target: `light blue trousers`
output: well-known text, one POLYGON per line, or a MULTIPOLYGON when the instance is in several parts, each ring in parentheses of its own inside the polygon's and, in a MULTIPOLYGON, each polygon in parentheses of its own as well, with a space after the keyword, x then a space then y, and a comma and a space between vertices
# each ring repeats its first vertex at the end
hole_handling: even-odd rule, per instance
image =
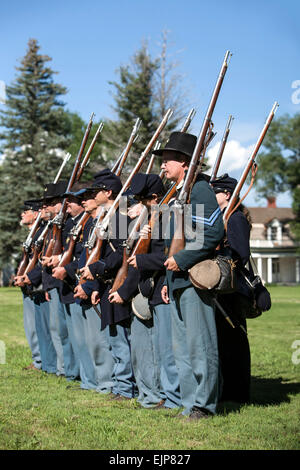
POLYGON ((33 299, 29 296, 23 294, 23 317, 25 334, 31 351, 33 365, 40 370, 42 366, 41 357, 39 345, 38 338, 36 330, 35 313, 35 307, 33 299))
POLYGON ((112 391, 113 385, 113 379, 112 377, 114 365, 114 361, 109 344, 108 333, 108 328, 101 332, 101 321, 93 308, 87 307, 83 307, 76 303, 69 304, 70 315, 72 326, 75 355, 79 358, 79 363, 81 383, 81 388, 88 389, 94 389, 101 393, 108 393, 112 391))
POLYGON ((45 299, 44 294, 38 293, 34 294, 35 316, 35 320, 36 328, 40 351, 42 363, 42 370, 48 373, 57 373, 57 358, 56 351, 53 344, 50 332, 50 322, 49 303, 45 299))
POLYGON ((215 414, 218 400, 219 388, 219 366, 217 337, 214 313, 210 294, 198 290, 192 287, 188 287, 184 289, 176 290, 174 298, 170 303, 171 311, 174 355, 179 374, 179 378, 182 402, 184 409, 183 414, 189 414, 193 407, 203 408, 215 414))
MULTIPOLYGON (((60 334, 60 325, 61 319, 64 315, 63 311, 63 307, 60 301, 59 297, 58 288, 53 288, 48 291, 50 298, 49 304, 50 320, 50 332, 53 344, 56 351, 57 357, 57 375, 65 375, 64 358, 63 343, 60 334)), ((65 345, 67 340, 64 336, 63 340, 65 345)))
POLYGON ((160 371, 155 340, 155 335, 153 323, 153 319, 143 320, 134 315, 131 326, 131 350, 132 364, 137 387, 138 389, 138 401, 144 408, 150 408, 159 403, 162 399, 160 381, 160 371))
MULTIPOLYGON (((113 369, 115 364, 111 348, 109 342, 109 332, 108 327, 101 331, 101 320, 92 306, 88 308, 84 307, 82 308, 84 319, 84 330, 85 340, 92 359, 95 370, 97 385, 96 390, 101 393, 111 393, 114 384, 113 379, 113 369)), ((96 306, 100 311, 100 305, 96 306)))
POLYGON ((109 342, 114 360, 113 379, 114 380, 113 393, 122 395, 129 398, 133 398, 137 396, 137 392, 131 357, 131 331, 130 327, 122 326, 122 324, 116 324, 114 325, 109 325, 109 342))
POLYGON ((78 351, 76 351, 76 343, 74 337, 73 327, 70 309, 68 304, 62 304, 63 310, 63 315, 60 319, 60 334, 62 341, 64 357, 65 373, 67 380, 74 380, 80 376, 80 365, 78 351))
POLYGON ((161 304, 154 307, 153 312, 154 334, 157 353, 157 357, 160 373, 161 398, 165 400, 164 406, 170 408, 181 407, 181 401, 179 381, 178 371, 175 362, 172 343, 171 314, 170 304, 161 304))

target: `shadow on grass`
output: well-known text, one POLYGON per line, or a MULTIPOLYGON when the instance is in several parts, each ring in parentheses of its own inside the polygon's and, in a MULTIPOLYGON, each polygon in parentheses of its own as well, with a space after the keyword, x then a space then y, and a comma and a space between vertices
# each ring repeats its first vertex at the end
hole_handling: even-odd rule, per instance
POLYGON ((266 378, 251 376, 251 399, 249 403, 240 403, 232 401, 221 402, 218 406, 218 414, 226 414, 239 411, 242 407, 248 404, 250 405, 277 405, 281 403, 290 403, 290 395, 295 395, 300 394, 300 383, 296 382, 288 382, 281 377, 275 378, 266 378))
POLYGON ((289 403, 290 399, 289 395, 295 395, 300 393, 300 382, 288 382, 281 377, 273 378, 251 377, 251 403, 260 405, 279 404, 284 402, 289 403))

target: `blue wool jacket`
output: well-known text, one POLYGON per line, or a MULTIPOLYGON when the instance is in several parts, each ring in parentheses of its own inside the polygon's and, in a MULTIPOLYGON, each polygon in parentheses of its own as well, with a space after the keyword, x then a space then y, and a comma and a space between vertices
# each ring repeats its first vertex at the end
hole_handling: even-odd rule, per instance
MULTIPOLYGON (((224 235, 224 227, 222 214, 220 209, 214 192, 206 180, 205 175, 199 174, 191 192, 190 203, 192 220, 188 221, 192 227, 196 239, 185 237, 186 240, 184 249, 175 254, 174 258, 181 272, 167 271, 166 279, 169 289, 169 294, 172 299, 173 293, 176 289, 185 288, 192 285, 189 279, 189 275, 188 270, 197 263, 203 260, 208 259, 213 257, 216 249, 224 235)), ((171 235, 170 240, 166 240, 166 245, 169 247, 171 243, 173 230, 171 227, 171 235)))
MULTIPOLYGON (((78 265, 78 261, 82 252, 83 248, 83 233, 81 233, 76 242, 73 253, 73 260, 68 264, 64 267, 67 273, 67 276, 64 281, 60 281, 59 289, 61 302, 65 304, 75 303, 74 295, 73 291, 76 284, 76 279, 75 275, 77 271, 78 265)), ((68 218, 63 231, 62 235, 62 239, 63 251, 67 250, 69 245, 70 239, 70 232, 80 219, 83 214, 80 214, 74 218, 70 217, 68 218)), ((88 219, 87 224, 90 219, 88 219)))

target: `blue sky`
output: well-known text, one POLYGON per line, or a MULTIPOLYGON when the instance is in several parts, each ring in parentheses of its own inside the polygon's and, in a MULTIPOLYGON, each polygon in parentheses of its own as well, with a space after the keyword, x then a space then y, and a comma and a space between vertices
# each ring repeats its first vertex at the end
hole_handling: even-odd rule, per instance
MULTIPOLYGON (((197 111, 191 131, 198 135, 221 64, 227 49, 233 53, 213 118, 217 134, 209 154, 212 160, 215 153, 229 114, 235 116, 221 172, 229 170, 233 176, 240 176, 243 165, 257 139, 266 118, 275 100, 280 104, 277 115, 300 113, 300 104, 293 102, 293 82, 300 79, 299 19, 300 15, 300 2, 295 0, 228 1, 174 0, 113 0, 109 2, 102 0, 53 0, 49 2, 12 0, 1 4, 0 53, 1 64, 0 79, 8 84, 15 78, 17 61, 24 56, 29 38, 37 38, 42 52, 52 57, 51 67, 58 72, 56 80, 68 88, 68 93, 64 98, 68 110, 79 112, 86 121, 93 110, 97 119, 113 117, 111 87, 108 82, 119 78, 115 71, 122 64, 127 64, 133 54, 140 46, 143 40, 147 40, 151 54, 156 57, 160 51, 161 32, 165 29, 169 30, 169 45, 170 60, 179 61, 178 71, 183 75, 182 86, 187 92, 191 104, 197 111)), ((253 190, 245 201, 247 205, 265 205, 265 201, 255 202, 253 190)), ((278 205, 287 206, 290 202, 288 195, 281 195, 278 199, 278 205)))

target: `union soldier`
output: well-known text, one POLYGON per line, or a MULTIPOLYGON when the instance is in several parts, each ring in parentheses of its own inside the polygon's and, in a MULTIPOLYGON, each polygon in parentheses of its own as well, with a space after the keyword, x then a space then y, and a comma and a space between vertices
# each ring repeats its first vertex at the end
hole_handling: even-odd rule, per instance
MULTIPOLYGON (((25 285, 22 276, 15 276, 14 281, 14 285, 21 287, 23 298, 23 317, 25 334, 31 351, 32 359, 32 364, 25 368, 30 370, 31 368, 40 370, 42 366, 40 350, 36 327, 36 322, 35 318, 36 312, 34 301, 32 294, 32 286, 25 285)), ((30 230, 33 226, 39 214, 40 206, 38 203, 32 203, 29 201, 25 201, 21 215, 21 225, 26 226, 30 230)), ((32 255, 32 250, 29 255, 30 259, 32 255)))
MULTIPOLYGON (((224 318, 217 310, 216 319, 218 337, 220 361, 223 383, 220 400, 224 401, 228 400, 243 403, 250 401, 250 377, 251 371, 250 348, 247 334, 240 328, 232 328, 224 318)), ((244 284, 243 279, 239 273, 242 268, 249 262, 250 254, 250 247, 249 243, 251 226, 251 222, 248 212, 244 206, 240 205, 236 211, 232 213, 228 220, 226 237, 223 241, 221 249, 229 253, 236 264, 237 288, 237 292, 244 293, 244 284)), ((237 179, 230 177, 227 173, 212 182, 212 185, 221 210, 224 212, 228 204, 232 194, 237 184, 237 179)), ((246 320, 239 308, 237 302, 236 294, 218 295, 218 300, 225 311, 234 323, 242 325, 245 331, 247 330, 246 320)))
MULTIPOLYGON (((148 300, 149 307, 152 317, 146 321, 134 316, 132 331, 132 349, 136 356, 136 366, 138 370, 136 377, 139 390, 139 401, 144 407, 165 408, 181 407, 178 372, 176 368, 172 346, 170 306, 164 303, 161 296, 161 291, 165 274, 164 263, 166 259, 162 234, 161 217, 158 222, 159 228, 155 227, 155 237, 151 237, 151 240, 148 253, 138 254, 129 258, 128 263, 139 271, 139 290, 148 300), (137 381, 140 375, 141 380, 137 381), (143 353, 146 347, 147 351, 143 353)), ((137 174, 132 178, 131 190, 137 199, 139 199, 148 210, 158 204, 161 198, 166 192, 161 179, 158 175, 148 174, 137 174)), ((140 231, 148 237, 150 228, 148 224, 140 231)))
MULTIPOLYGON (((111 286, 111 281, 115 276, 122 263, 123 253, 123 243, 125 240, 124 235, 120 234, 120 227, 125 228, 127 233, 127 227, 129 220, 117 209, 110 225, 113 229, 112 233, 108 233, 108 239, 103 240, 101 251, 101 259, 82 269, 81 272, 84 278, 92 280, 93 292, 92 301, 95 303, 99 302, 101 310, 101 327, 102 333, 107 332, 109 342, 115 362, 113 373, 114 381, 114 385, 112 390, 115 399, 130 399, 136 396, 136 388, 131 359, 130 348, 130 339, 131 309, 130 302, 120 302, 114 303, 109 297, 111 286)), ((86 190, 96 192, 95 199, 97 204, 107 210, 112 206, 115 198, 122 188, 120 178, 107 169, 105 169, 95 175, 93 185, 86 190)), ((82 286, 86 293, 92 293, 85 287, 87 283, 82 286)), ((114 296, 118 295, 114 292, 114 296)))
MULTIPOLYGON (((52 277, 52 267, 47 265, 50 263, 50 258, 47 253, 48 246, 53 242, 53 227, 50 227, 45 237, 42 254, 42 283, 49 309, 49 326, 53 345, 55 349, 57 358, 56 371, 56 376, 65 376, 64 361, 64 349, 68 349, 69 340, 65 333, 63 317, 64 317, 63 308, 59 296, 59 281, 52 277)), ((50 183, 46 185, 43 197, 34 201, 41 202, 47 218, 51 221, 59 212, 62 205, 62 198, 67 186, 67 181, 60 181, 56 183, 50 183)), ((32 283, 34 283, 34 277, 39 275, 39 268, 32 270, 29 277, 32 283)))
MULTIPOLYGON (((29 286, 31 290, 35 308, 35 312, 36 328, 39 344, 42 363, 42 370, 48 373, 57 374, 57 356, 51 336, 50 325, 50 319, 49 302, 46 300, 45 293, 42 283, 42 267, 39 260, 33 268, 30 267, 30 262, 23 279, 24 285, 29 286)), ((40 236, 46 228, 49 219, 49 215, 46 211, 46 208, 42 206, 41 211, 41 223, 34 237, 33 242, 34 250, 38 250, 35 244, 40 236)), ((41 204, 43 199, 37 199, 30 202, 41 204)))
POLYGON ((75 243, 72 253, 68 253, 72 229, 75 227, 84 212, 81 196, 73 194, 79 191, 84 187, 84 183, 75 183, 68 193, 66 193, 62 196, 67 198, 67 207, 66 212, 69 216, 66 221, 62 234, 63 256, 52 257, 48 265, 53 266, 52 273, 53 278, 60 280, 59 292, 61 301, 64 311, 64 315, 62 323, 64 334, 69 340, 64 349, 64 358, 66 377, 70 380, 74 380, 80 376, 80 356, 76 339, 80 334, 81 330, 76 329, 76 321, 74 324, 74 316, 71 315, 70 304, 74 302, 73 290, 76 284, 73 278, 69 276, 69 272, 73 273, 77 268, 78 260, 82 251, 82 232, 79 238, 75 243), (64 258, 66 254, 69 255, 68 261, 61 266, 61 262, 64 258))
MULTIPOLYGON (((219 363, 217 338, 212 295, 208 292, 202 291, 192 286, 187 270, 197 263, 213 256, 215 250, 224 235, 224 229, 221 212, 214 193, 204 175, 200 172, 192 188, 190 198, 193 225, 197 233, 204 234, 198 238, 203 240, 202 247, 187 238, 184 248, 166 260, 165 265, 167 272, 166 280, 168 284, 162 288, 162 293, 165 304, 170 301, 173 339, 175 360, 178 370, 182 403, 184 407, 183 414, 192 419, 206 418, 216 413, 219 393, 219 363), (199 204, 204 208, 204 217, 198 217, 196 208, 199 204)), ((173 132, 164 148, 153 151, 162 157, 162 169, 166 178, 176 182, 178 190, 183 183, 197 139, 194 135, 180 132, 173 132)))

